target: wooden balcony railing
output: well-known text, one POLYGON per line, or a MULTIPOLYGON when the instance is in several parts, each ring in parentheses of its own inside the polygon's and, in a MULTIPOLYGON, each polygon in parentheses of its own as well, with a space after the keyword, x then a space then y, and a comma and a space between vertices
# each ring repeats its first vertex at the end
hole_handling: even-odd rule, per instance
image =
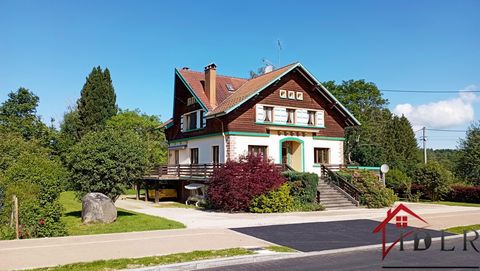
MULTIPOLYGON (((153 168, 144 176, 144 179, 148 179, 167 178, 171 177, 178 178, 185 178, 206 179, 210 178, 216 168, 224 167, 224 164, 211 164, 182 164, 160 165, 153 168)), ((294 171, 291 167, 285 164, 275 164, 276 168, 282 172, 287 171, 294 171)))
POLYGON ((207 179, 212 175, 215 168, 223 167, 223 164, 173 164, 169 165, 161 165, 157 166, 150 170, 146 177, 155 177, 168 176, 182 178, 202 178, 207 179))

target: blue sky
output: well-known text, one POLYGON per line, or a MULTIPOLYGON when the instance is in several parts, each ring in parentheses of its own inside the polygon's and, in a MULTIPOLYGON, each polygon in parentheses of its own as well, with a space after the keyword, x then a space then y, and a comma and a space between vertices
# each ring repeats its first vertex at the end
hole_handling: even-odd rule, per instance
MULTIPOLYGON (((40 97, 39 112, 47 123, 52 117, 59 121, 68 107, 75 104, 86 77, 93 67, 98 65, 110 68, 120 108, 139 109, 149 114, 158 114, 164 121, 171 116, 174 67, 186 66, 201 71, 207 63, 216 62, 220 74, 247 77, 250 70, 255 70, 262 65, 261 59, 265 58, 277 64, 277 39, 283 43, 280 60, 281 65, 300 60, 320 81, 331 80, 365 79, 377 84, 380 89, 429 90, 480 90, 480 1, 234 1, 12 1, 0 0, 0 101, 5 100, 9 92, 22 86, 30 89, 40 97)), ((479 119, 480 102, 476 94, 420 94, 384 93, 393 111, 406 114, 417 127, 424 125, 434 128, 451 129, 465 129, 471 121, 479 119)), ((437 148, 454 148, 461 133, 431 132, 429 146, 437 148)))

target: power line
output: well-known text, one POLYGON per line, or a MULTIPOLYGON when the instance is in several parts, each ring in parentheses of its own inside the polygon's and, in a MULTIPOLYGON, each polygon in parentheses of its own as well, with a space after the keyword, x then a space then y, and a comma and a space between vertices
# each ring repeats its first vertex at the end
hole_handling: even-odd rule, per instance
POLYGON ((465 130, 461 130, 445 129, 439 129, 427 128, 427 130, 432 131, 450 132, 461 132, 463 133, 468 131, 465 130))
POLYGON ((451 93, 458 93, 462 92, 467 93, 480 93, 480 90, 411 90, 385 89, 381 89, 381 91, 386 92, 391 92, 410 93, 423 93, 427 94, 444 93, 446 94, 451 93))

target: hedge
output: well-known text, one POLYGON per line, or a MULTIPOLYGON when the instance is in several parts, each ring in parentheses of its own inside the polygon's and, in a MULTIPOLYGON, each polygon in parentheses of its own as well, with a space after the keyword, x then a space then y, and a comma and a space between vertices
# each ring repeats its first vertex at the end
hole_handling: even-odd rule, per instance
POLYGON ((315 203, 316 199, 316 195, 318 183, 318 175, 314 173, 300 172, 286 172, 283 174, 291 188, 291 194, 299 203, 304 204, 311 203, 315 203))
POLYGON ((294 208, 294 198, 291 194, 291 188, 289 184, 285 183, 277 189, 253 198, 250 207, 250 211, 254 213, 275 213, 292 211, 294 208))
POLYGON ((445 199, 449 201, 460 202, 476 203, 480 203, 480 186, 469 186, 459 185, 455 185, 450 188, 452 189, 447 195, 446 193, 445 199))

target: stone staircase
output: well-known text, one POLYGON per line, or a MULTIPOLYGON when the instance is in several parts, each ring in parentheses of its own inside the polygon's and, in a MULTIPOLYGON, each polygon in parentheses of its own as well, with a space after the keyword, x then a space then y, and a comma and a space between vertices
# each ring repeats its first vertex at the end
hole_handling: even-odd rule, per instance
POLYGON ((353 208, 357 207, 348 197, 341 192, 333 185, 326 182, 321 178, 319 178, 319 182, 316 190, 320 193, 320 203, 327 209, 336 209, 353 208))

